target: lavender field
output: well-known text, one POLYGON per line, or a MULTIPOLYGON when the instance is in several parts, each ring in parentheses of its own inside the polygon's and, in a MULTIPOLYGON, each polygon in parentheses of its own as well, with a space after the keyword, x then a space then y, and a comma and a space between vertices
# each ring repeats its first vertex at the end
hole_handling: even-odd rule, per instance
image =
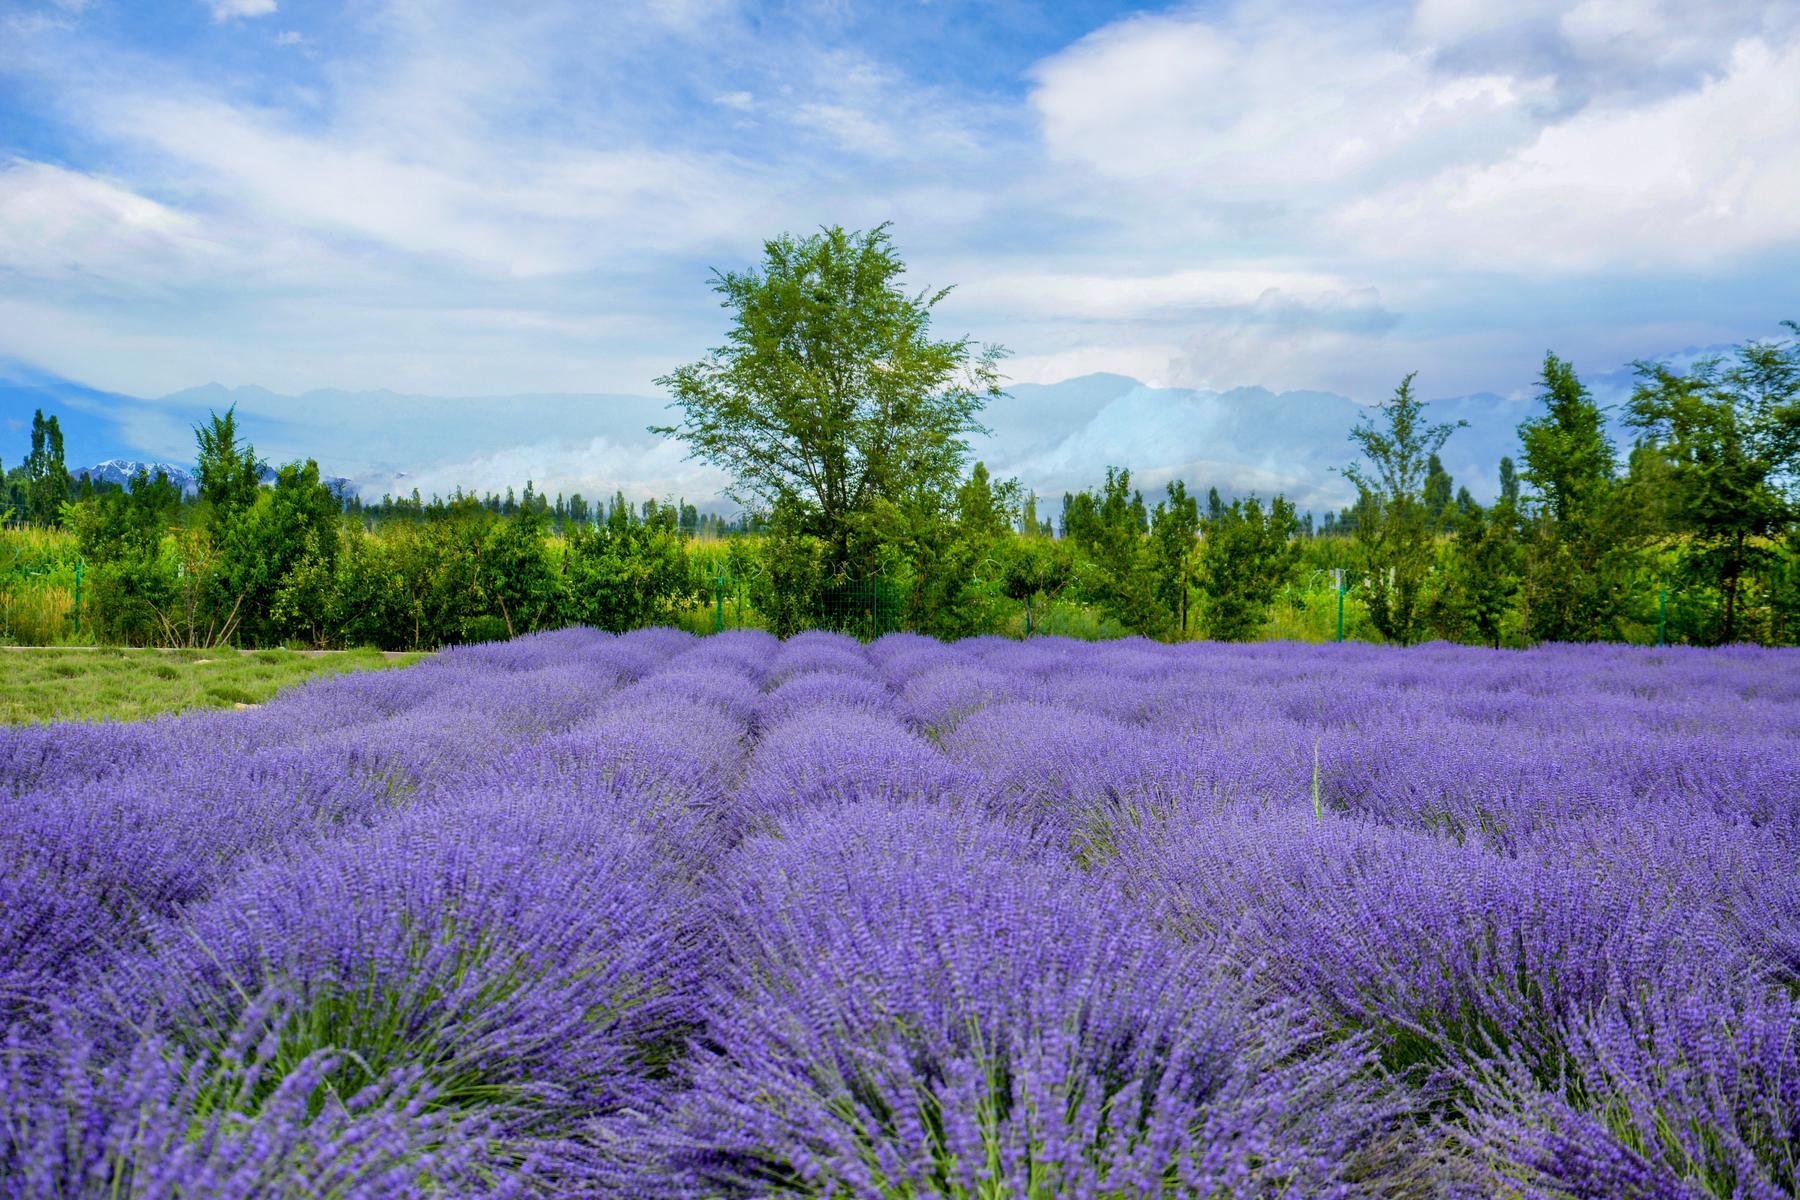
POLYGON ((1324 646, 974 641, 732 633, 702 639, 663 628, 618 636, 574 630, 447 652, 409 669, 311 682, 252 712, 0 731, 0 1197, 504 1196, 1257 1197, 1268 1196, 1793 1197, 1800 1158, 1800 657, 1786 651, 1324 646))

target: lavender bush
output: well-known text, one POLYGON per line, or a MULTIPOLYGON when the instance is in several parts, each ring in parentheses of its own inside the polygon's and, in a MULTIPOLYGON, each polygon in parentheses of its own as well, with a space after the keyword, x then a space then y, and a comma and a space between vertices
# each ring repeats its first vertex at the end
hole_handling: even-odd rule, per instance
POLYGON ((1800 662, 1787 651, 1556 647, 1500 653, 1457 647, 1294 646, 847 638, 573 630, 445 652, 408 670, 313 681, 252 712, 0 730, 0 1197, 355 1195, 1431 1196, 1793 1198, 1800 1131, 1800 662))

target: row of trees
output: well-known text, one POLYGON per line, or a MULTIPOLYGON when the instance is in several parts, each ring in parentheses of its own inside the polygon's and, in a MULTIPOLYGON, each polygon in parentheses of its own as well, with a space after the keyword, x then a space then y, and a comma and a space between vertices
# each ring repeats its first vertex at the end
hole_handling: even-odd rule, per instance
POLYGON ((68 514, 94 572, 94 609, 101 635, 125 641, 431 645, 579 621, 617 629, 677 615, 733 579, 762 621, 783 634, 805 627, 911 628, 948 637, 1006 629, 1047 601, 1092 610, 1111 628, 1159 637, 1258 637, 1275 602, 1325 550, 1379 635, 1402 644, 1437 636, 1497 645, 1615 638, 1642 631, 1644 586, 1673 585, 1683 598, 1681 632, 1695 641, 1793 640, 1800 623, 1796 474, 1800 472, 1800 340, 1753 342, 1682 372, 1645 362, 1625 415, 1636 438, 1623 464, 1598 406, 1571 366, 1552 353, 1542 366, 1539 412, 1520 426, 1520 461, 1502 460, 1500 497, 1486 508, 1454 486, 1439 457, 1456 426, 1430 421, 1409 377, 1348 434, 1360 457, 1343 469, 1359 497, 1318 538, 1286 498, 1201 499, 1178 480, 1151 506, 1121 466, 1092 488, 1066 497, 1054 529, 1031 495, 968 459, 982 407, 999 389, 1003 348, 931 336, 932 313, 948 290, 907 293, 887 228, 771 240, 760 268, 715 278, 733 323, 724 345, 661 378, 680 419, 661 430, 728 474, 758 533, 721 555, 697 549, 700 517, 688 504, 588 504, 539 496, 393 500, 347 512, 311 462, 286 465, 266 485, 230 411, 197 429, 199 496, 189 504, 161 478, 61 506, 70 493, 55 421, 38 420, 14 508, 68 514))
MULTIPOLYGON (((533 481, 527 480, 521 494, 509 485, 503 494, 491 492, 478 496, 458 490, 445 499, 434 495, 427 501, 415 488, 409 497, 384 494, 378 502, 365 502, 353 494, 345 498, 345 511, 371 529, 397 521, 417 523, 442 517, 446 511, 479 508, 495 516, 508 517, 533 513, 556 535, 605 523, 615 508, 628 503, 621 492, 603 503, 591 503, 579 493, 552 496, 536 491, 533 481)), ((721 537, 762 531, 762 523, 755 513, 743 513, 729 519, 720 513, 702 511, 684 499, 674 502, 677 529, 688 536, 721 537)), ((657 509, 671 506, 656 502, 657 509)))
POLYGON ((67 509, 91 576, 91 619, 101 639, 131 643, 200 645, 233 642, 426 648, 457 641, 484 640, 576 622, 620 630, 666 618, 693 590, 675 506, 613 504, 602 522, 571 528, 551 551, 548 519, 534 504, 503 518, 471 497, 432 506, 430 519, 395 523, 369 531, 325 484, 314 461, 282 466, 271 484, 260 483, 255 451, 240 440, 233 412, 198 427, 198 496, 189 503, 161 472, 84 499, 67 509))
POLYGON ((1523 468, 1501 461, 1501 496, 1489 510, 1464 500, 1454 506, 1449 546, 1439 547, 1428 484, 1435 457, 1455 427, 1427 422, 1408 377, 1392 397, 1351 432, 1366 461, 1345 471, 1360 493, 1355 522, 1370 616, 1384 637, 1406 644, 1427 633, 1489 642, 1582 641, 1620 638, 1646 571, 1700 601, 1694 640, 1717 644, 1746 639, 1793 641, 1800 616, 1800 504, 1800 340, 1746 342, 1727 357, 1706 358, 1684 371, 1643 361, 1624 417, 1637 436, 1623 468, 1602 411, 1569 362, 1547 354, 1538 383, 1542 412, 1519 426, 1523 468))
MULTIPOLYGON (((1349 433, 1362 458, 1344 469, 1359 501, 1328 526, 1355 535, 1359 594, 1381 636, 1405 644, 1430 634, 1490 642, 1620 638, 1631 592, 1653 557, 1670 559, 1667 581, 1714 602, 1698 638, 1710 642, 1792 636, 1796 548, 1796 474, 1800 472, 1800 342, 1747 342, 1729 358, 1703 360, 1684 372, 1644 362, 1626 416, 1637 437, 1623 471, 1600 408, 1568 362, 1548 354, 1541 377, 1542 412, 1519 427, 1523 470, 1503 459, 1501 497, 1485 511, 1465 489, 1455 493, 1439 454, 1457 426, 1428 421, 1411 377, 1349 433)), ((924 581, 996 558, 985 514, 1016 499, 1016 485, 992 486, 980 468, 961 482, 983 402, 998 393, 1003 348, 930 337, 932 311, 949 290, 908 294, 899 287, 903 265, 884 226, 856 235, 837 228, 767 242, 761 269, 718 275, 714 287, 735 319, 725 344, 661 379, 683 419, 662 431, 683 438, 694 455, 729 472, 738 499, 774 513, 788 543, 816 542, 825 578, 894 567, 896 554, 924 581), (964 549, 947 550, 954 526, 964 549), (992 498, 972 506, 970 487, 992 498)), ((1008 595, 1071 585, 1128 628, 1161 637, 1185 635, 1196 590, 1201 633, 1228 638, 1252 636, 1294 568, 1298 517, 1284 497, 1222 504, 1213 492, 1205 518, 1180 482, 1151 511, 1124 469, 1109 468, 1102 488, 1066 498, 1062 526, 1073 554, 1014 545, 994 565, 1008 595)), ((953 584, 939 583, 914 618, 959 604, 953 584)), ((1026 544, 1040 528, 1034 506, 1017 517, 1026 544)))
MULTIPOLYGON (((946 504, 876 505, 875 560, 865 576, 843 569, 793 506, 780 507, 763 535, 711 542, 684 532, 678 505, 609 503, 601 521, 557 535, 537 505, 503 516, 468 496, 424 505, 416 519, 374 524, 345 512, 312 463, 290 464, 265 485, 229 411, 198 429, 199 495, 187 500, 160 475, 63 505, 90 570, 87 615, 102 638, 129 642, 429 646, 581 622, 617 629, 680 618, 727 589, 760 621, 784 633, 807 627, 912 628, 947 636, 1017 630, 1047 612, 1091 614, 1088 630, 1239 639, 1258 637, 1283 594, 1326 567, 1346 567, 1354 604, 1379 634, 1401 642, 1431 637, 1511 645, 1543 637, 1643 636, 1646 588, 1670 580, 1685 597, 1675 634, 1695 640, 1793 640, 1800 597, 1793 530, 1739 474, 1711 481, 1720 464, 1754 461, 1697 440, 1644 439, 1622 471, 1612 460, 1592 401, 1565 363, 1545 362, 1542 412, 1522 430, 1524 471, 1504 460, 1500 498, 1485 508, 1462 496, 1447 535, 1437 530, 1429 502, 1432 452, 1454 431, 1426 422, 1409 380, 1352 434, 1366 461, 1347 469, 1361 493, 1345 520, 1356 536, 1308 538, 1285 498, 1203 502, 1178 480, 1150 505, 1125 469, 1109 470, 1097 487, 1064 497, 1059 522, 1039 518, 1035 498, 974 464, 946 504), (1751 497, 1766 525, 1724 523, 1717 494, 1751 497), (1711 529, 1674 535, 1673 518, 1711 514, 1711 529)), ((1633 414, 1648 421, 1696 390, 1686 375, 1641 390, 1633 414)), ((1757 443, 1778 447, 1782 405, 1767 404, 1757 443)), ((1728 370, 1702 363, 1694 374, 1724 379, 1728 370)), ((1779 489, 1780 477, 1763 470, 1761 486, 1779 489)), ((1704 428, 1730 428, 1714 414, 1704 428)))
POLYGON ((40 409, 34 413, 30 433, 30 449, 24 461, 18 466, 5 471, 0 480, 0 517, 20 522, 46 526, 60 524, 63 506, 75 493, 65 460, 63 437, 58 418, 53 415, 47 418, 40 409))

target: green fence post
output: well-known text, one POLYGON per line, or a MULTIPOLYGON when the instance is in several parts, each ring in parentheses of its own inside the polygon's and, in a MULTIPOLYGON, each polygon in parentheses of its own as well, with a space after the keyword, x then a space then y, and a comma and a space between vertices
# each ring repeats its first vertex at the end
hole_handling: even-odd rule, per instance
POLYGON ((75 568, 74 608, 75 614, 75 632, 78 639, 81 633, 81 586, 82 562, 78 558, 75 568))
POLYGON ((1342 568, 1335 568, 1334 573, 1337 585, 1337 619, 1336 640, 1341 643, 1344 639, 1344 597, 1345 591, 1342 568))
POLYGON ((724 628, 724 612, 723 607, 725 578, 725 574, 722 570, 715 578, 715 597, 716 609, 715 632, 722 632, 724 628))
POLYGON ((1659 623, 1658 646, 1664 648, 1667 644, 1666 632, 1667 616, 1667 590, 1665 586, 1659 588, 1659 623))
POLYGON ((1033 609, 1033 596, 1028 594, 1026 600, 1027 611, 1026 612, 1026 634, 1029 638, 1034 632, 1033 609))

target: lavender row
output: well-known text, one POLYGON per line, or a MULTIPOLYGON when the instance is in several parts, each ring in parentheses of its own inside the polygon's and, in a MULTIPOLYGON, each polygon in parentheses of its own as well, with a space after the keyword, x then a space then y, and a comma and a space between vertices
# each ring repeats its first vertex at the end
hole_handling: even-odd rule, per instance
POLYGON ((1786 651, 1227 646, 842 636, 568 631, 447 652, 415 668, 311 683, 254 712, 0 732, 0 1197, 336 1195, 998 1196, 1432 1195, 1793 1197, 1800 1117, 1800 664, 1786 651))

